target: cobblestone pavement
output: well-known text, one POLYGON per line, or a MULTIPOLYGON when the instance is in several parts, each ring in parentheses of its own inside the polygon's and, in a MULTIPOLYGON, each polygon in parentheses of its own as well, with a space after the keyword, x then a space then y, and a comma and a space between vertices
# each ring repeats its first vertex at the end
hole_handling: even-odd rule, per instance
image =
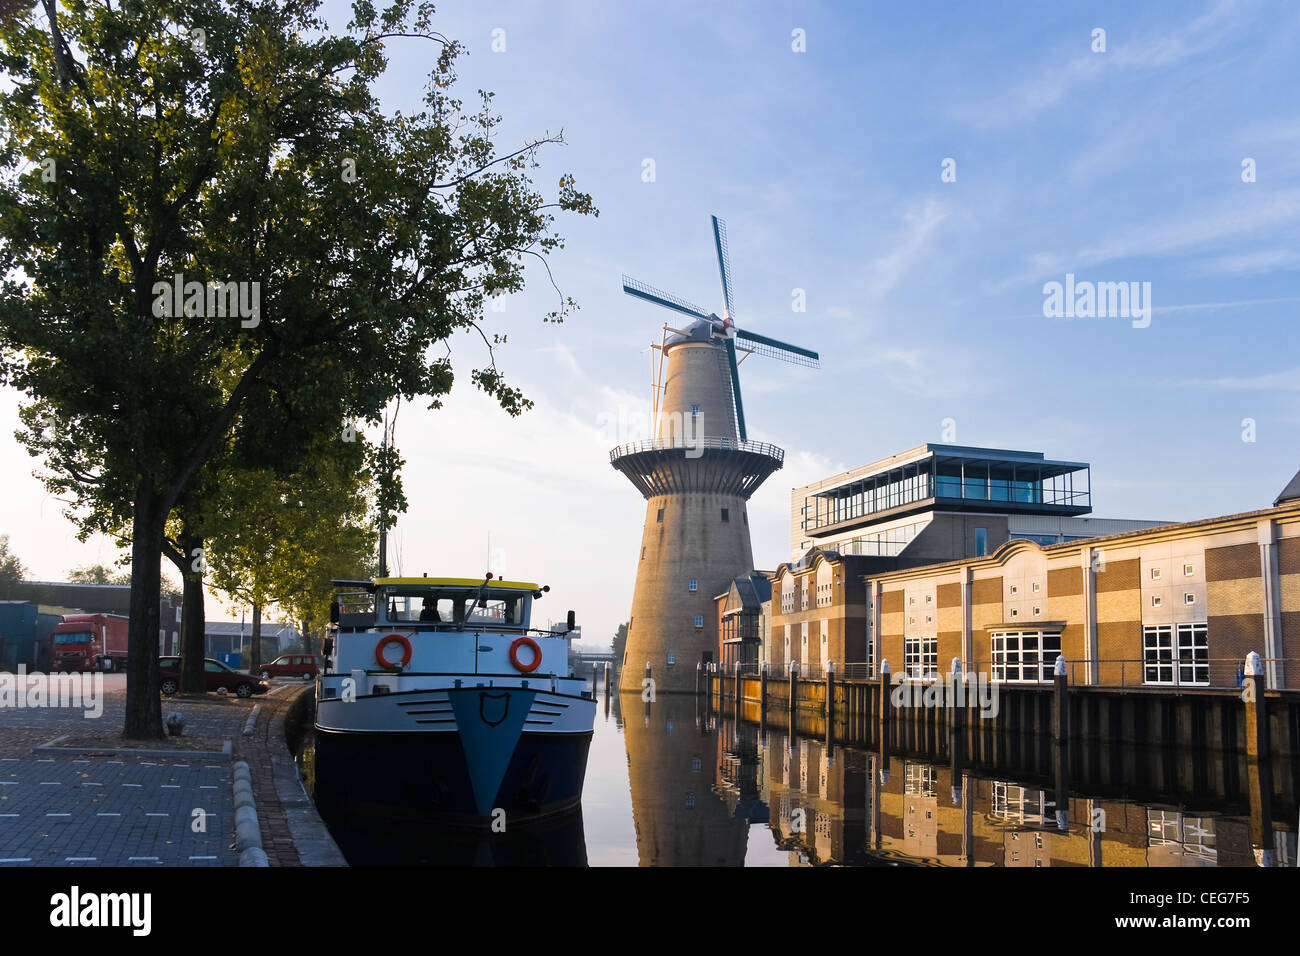
POLYGON ((233 840, 233 807, 230 764, 171 758, 0 757, 0 865, 192 866, 235 865, 235 854, 228 848, 233 840))
MULTIPOLYGON (((232 763, 178 753, 168 757, 81 755, 35 756, 31 749, 62 735, 103 737, 99 746, 113 747, 125 719, 125 677, 111 674, 105 681, 100 717, 86 717, 86 707, 0 706, 0 865, 133 866, 236 866, 233 839, 232 763)), ((163 699, 163 714, 179 709, 186 716, 185 736, 242 740, 241 730, 252 706, 267 697, 245 700, 207 696, 163 699)))

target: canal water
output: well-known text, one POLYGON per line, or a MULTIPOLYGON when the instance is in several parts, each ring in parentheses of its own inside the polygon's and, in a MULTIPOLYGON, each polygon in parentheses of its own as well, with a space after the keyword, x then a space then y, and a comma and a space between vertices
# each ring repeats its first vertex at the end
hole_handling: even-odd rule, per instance
MULTIPOLYGON (((767 866, 843 865, 1220 867, 1297 866, 1295 772, 1289 764, 1274 767, 1275 794, 1265 815, 1252 808, 1248 778, 1235 755, 1165 755, 1174 769, 1165 778, 1165 792, 1153 792, 1148 773, 1137 794, 1120 779, 1106 779, 1105 767, 1161 766, 1160 754, 1076 755, 1076 764, 1103 768, 1076 786, 1031 765, 1019 771, 972 769, 938 755, 894 753, 848 746, 710 712, 701 698, 663 695, 654 704, 615 694, 598 708, 581 809, 549 824, 489 833, 331 813, 325 821, 352 865, 767 866)), ((308 735, 299 758, 308 790, 312 785, 312 745, 308 735)))

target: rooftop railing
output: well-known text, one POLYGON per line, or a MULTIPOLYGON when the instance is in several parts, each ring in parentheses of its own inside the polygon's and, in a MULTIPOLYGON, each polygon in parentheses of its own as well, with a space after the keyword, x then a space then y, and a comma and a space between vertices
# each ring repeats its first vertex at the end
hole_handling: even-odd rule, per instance
POLYGON ((699 450, 733 450, 762 455, 783 461, 784 452, 782 448, 768 443, 751 441, 739 441, 724 437, 690 439, 682 438, 656 439, 620 445, 610 451, 610 461, 629 455, 652 451, 679 449, 689 452, 699 450))

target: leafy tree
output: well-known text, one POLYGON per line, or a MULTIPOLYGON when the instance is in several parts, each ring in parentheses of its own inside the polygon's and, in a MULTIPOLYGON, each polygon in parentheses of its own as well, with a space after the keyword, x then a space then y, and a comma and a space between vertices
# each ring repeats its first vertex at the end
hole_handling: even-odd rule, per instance
POLYGON ((0 534, 0 595, 9 595, 14 586, 25 579, 28 572, 16 555, 9 550, 9 536, 0 534))
MULTIPOLYGON (((532 404, 498 372, 493 355, 506 336, 483 328, 488 299, 523 288, 526 262, 547 260, 564 242, 552 229, 556 209, 594 215, 593 203, 566 174, 549 202, 530 180, 540 148, 564 138, 546 135, 499 155, 490 92, 470 111, 451 92, 460 45, 432 31, 430 5, 397 0, 380 13, 369 0, 357 0, 346 35, 328 34, 316 0, 123 0, 119 4, 51 3, 41 18, 30 8, 0 20, 0 169, 0 381, 28 395, 20 438, 45 462, 47 487, 79 504, 129 521, 133 575, 125 735, 162 736, 155 653, 161 556, 166 523, 205 462, 232 445, 242 461, 287 475, 301 469, 312 439, 346 421, 376 421, 392 398, 430 396, 435 407, 452 386, 451 340, 466 331, 487 345, 487 363, 470 377, 514 416, 532 404), (437 43, 438 53, 419 113, 387 115, 372 92, 386 65, 386 41, 437 43)), ((395 497, 396 471, 380 472, 380 508, 395 497)), ((558 291, 557 322, 575 305, 558 291)))
MULTIPOLYGON (((203 527, 206 544, 205 555, 213 587, 254 608, 254 636, 259 636, 260 609, 273 604, 295 619, 319 627, 328 622, 332 578, 351 577, 371 567, 376 535, 369 518, 371 473, 365 464, 368 445, 360 434, 348 443, 332 437, 322 440, 310 456, 310 465, 300 472, 280 479, 270 470, 233 469, 222 475, 220 505, 212 508, 203 527)), ((260 644, 254 639, 249 669, 261 667, 260 644)))
POLYGON ((103 585, 129 585, 131 575, 129 570, 121 571, 115 571, 102 564, 94 564, 86 566, 75 568, 67 573, 68 582, 103 585))
POLYGON ((628 622, 624 622, 618 626, 616 633, 612 640, 612 646, 615 667, 621 668, 626 644, 628 629, 628 622))
MULTIPOLYGON (((130 569, 114 570, 100 563, 97 563, 73 569, 66 574, 68 581, 74 583, 109 585, 130 585, 132 576, 130 569)), ((181 590, 164 576, 160 581, 161 596, 170 599, 179 599, 182 595, 181 590)))

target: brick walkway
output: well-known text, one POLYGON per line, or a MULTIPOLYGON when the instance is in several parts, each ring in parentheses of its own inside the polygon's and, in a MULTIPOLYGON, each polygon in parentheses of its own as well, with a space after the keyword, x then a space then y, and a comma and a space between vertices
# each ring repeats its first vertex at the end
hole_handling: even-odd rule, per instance
MULTIPOLYGON (((232 763, 178 753, 173 756, 33 755, 33 748, 62 735, 101 738, 100 746, 115 747, 124 719, 126 690, 111 677, 104 688, 101 717, 87 718, 83 707, 0 707, 0 865, 133 866, 234 866, 232 763)), ((289 833, 286 810, 277 794, 275 775, 296 784, 296 773, 284 742, 284 715, 293 699, 314 686, 295 682, 270 695, 244 700, 207 695, 163 699, 163 714, 180 709, 186 716, 186 737, 227 738, 234 742, 234 759, 249 761, 264 845, 271 866, 289 866, 301 863, 289 833), (252 707, 261 704, 254 736, 242 737, 242 729, 252 707)))
POLYGON ((284 737, 284 719, 292 703, 300 694, 314 692, 314 683, 297 683, 270 697, 259 699, 261 706, 254 734, 248 737, 236 736, 234 759, 249 762, 264 850, 271 866, 300 866, 301 861, 289 830, 288 818, 275 784, 276 773, 284 774, 288 768, 295 774, 284 737))
POLYGON ((132 866, 234 865, 236 859, 228 847, 233 838, 233 807, 230 764, 173 758, 39 757, 0 757, 0 864, 132 866))

